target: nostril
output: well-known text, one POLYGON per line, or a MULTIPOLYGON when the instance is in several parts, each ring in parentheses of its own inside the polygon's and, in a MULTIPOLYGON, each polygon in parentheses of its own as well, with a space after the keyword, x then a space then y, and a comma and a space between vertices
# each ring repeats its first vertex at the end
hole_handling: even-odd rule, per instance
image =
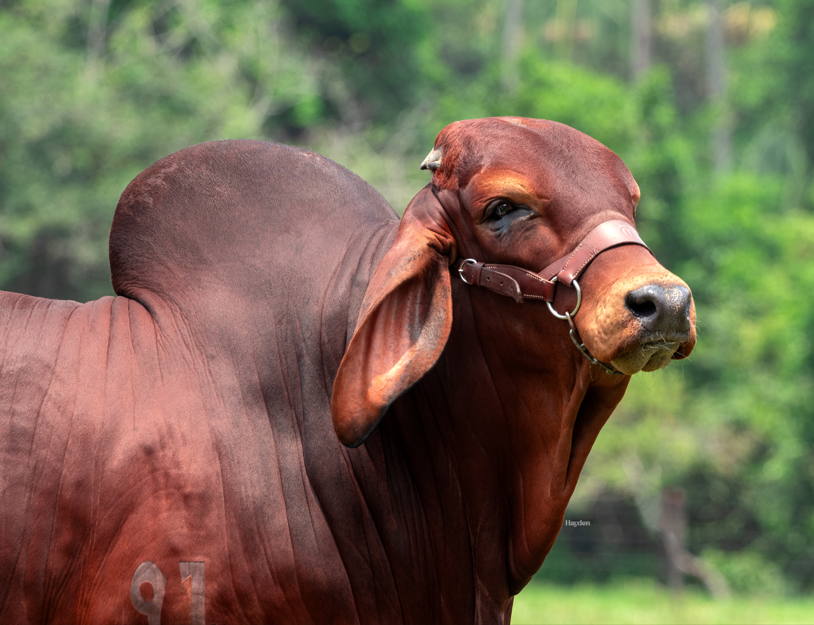
POLYGON ((657 312, 657 307, 653 301, 646 300, 644 301, 633 301, 625 302, 628 308, 636 317, 649 317, 655 315, 657 312))
POLYGON ((657 304, 658 298, 658 294, 653 287, 648 286, 628 293, 625 299, 625 304, 634 316, 641 318, 646 318, 654 316, 658 313, 658 308, 657 304))
POLYGON ((625 297, 625 306, 640 322, 644 328, 650 332, 665 336, 686 334, 690 329, 689 313, 691 302, 691 296, 688 289, 680 285, 663 286, 659 284, 650 284, 627 293, 625 297))

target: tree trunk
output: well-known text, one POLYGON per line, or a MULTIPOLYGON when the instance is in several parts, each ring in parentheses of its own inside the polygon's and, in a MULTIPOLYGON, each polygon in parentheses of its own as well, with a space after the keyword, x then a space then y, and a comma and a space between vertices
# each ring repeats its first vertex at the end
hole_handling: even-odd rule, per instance
POLYGON ((685 510, 686 492, 682 489, 671 489, 665 488, 662 492, 659 525, 659 530, 666 554, 668 585, 673 592, 678 593, 683 589, 683 575, 682 568, 679 564, 682 553, 686 552, 685 546, 686 528, 686 514, 685 510))
POLYGON ((713 162, 715 171, 720 173, 729 171, 731 167, 731 126, 726 105, 726 69, 724 55, 724 49, 723 26, 719 0, 707 0, 709 15, 706 42, 706 75, 707 97, 715 112, 716 118, 711 137, 713 162))
POLYGON ((689 552, 685 545, 688 522, 686 512, 686 491, 682 488, 661 488, 661 497, 648 495, 651 491, 646 485, 646 470, 637 454, 632 454, 626 458, 623 466, 628 478, 632 494, 642 520, 648 530, 658 535, 663 545, 668 569, 668 583, 675 592, 679 592, 683 585, 683 575, 690 575, 699 579, 715 598, 730 596, 730 592, 727 582, 720 573, 689 552))
POLYGON ((680 593, 683 587, 683 575, 690 575, 700 579, 715 598, 730 596, 730 591, 725 579, 716 571, 708 566, 699 558, 690 553, 685 547, 687 526, 686 507, 686 491, 681 488, 666 488, 662 490, 660 517, 658 530, 665 549, 668 569, 668 583, 673 593, 680 593))
POLYGON ((651 0, 632 0, 631 29, 632 36, 631 47, 631 77, 636 80, 649 69, 651 62, 651 41, 652 23, 651 0))
POLYGON ((522 24, 523 0, 506 0, 506 7, 502 45, 501 81, 503 88, 511 92, 515 89, 519 80, 517 62, 522 41, 522 24))

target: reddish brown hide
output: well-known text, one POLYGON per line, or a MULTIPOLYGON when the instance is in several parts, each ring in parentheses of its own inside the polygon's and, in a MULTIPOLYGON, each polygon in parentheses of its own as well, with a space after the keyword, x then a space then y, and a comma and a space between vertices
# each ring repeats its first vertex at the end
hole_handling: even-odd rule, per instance
MULTIPOLYGON (((164 603, 150 622, 177 623, 508 623, 513 598, 542 563, 561 526, 564 510, 591 445, 624 392, 629 376, 608 374, 584 359, 542 302, 521 303, 463 283, 450 263, 469 257, 539 270, 572 249, 595 225, 613 218, 632 223, 639 189, 617 156, 580 132, 555 123, 507 118, 455 123, 440 134, 432 157, 433 183, 418 193, 401 221, 370 186, 332 161, 305 151, 261 142, 239 141, 202 144, 160 160, 130 183, 116 210, 110 244, 113 285, 119 296, 82 305, 7 293, 0 295, 0 427, 2 490, 0 550, 0 623, 146 623, 147 598, 164 603), (152 587, 133 574, 157 565, 152 587)), ((645 248, 628 246, 602 253, 580 278, 586 299, 575 323, 593 355, 627 373, 664 366, 669 358, 687 356, 695 340, 691 302, 686 285, 660 267, 645 248)), ((561 311, 574 303, 564 286, 555 304, 561 311)))

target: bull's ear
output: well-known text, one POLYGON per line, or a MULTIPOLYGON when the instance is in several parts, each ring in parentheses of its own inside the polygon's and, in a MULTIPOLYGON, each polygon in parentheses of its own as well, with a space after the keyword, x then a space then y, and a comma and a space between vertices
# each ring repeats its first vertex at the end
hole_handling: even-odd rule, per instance
POLYGON ((364 442, 394 400, 419 380, 437 361, 448 339, 452 320, 449 265, 455 258, 456 248, 441 206, 428 184, 410 203, 401 221, 395 242, 376 269, 365 294, 355 332, 339 367, 333 389, 331 406, 334 428, 339 439, 346 446, 355 447, 364 442))

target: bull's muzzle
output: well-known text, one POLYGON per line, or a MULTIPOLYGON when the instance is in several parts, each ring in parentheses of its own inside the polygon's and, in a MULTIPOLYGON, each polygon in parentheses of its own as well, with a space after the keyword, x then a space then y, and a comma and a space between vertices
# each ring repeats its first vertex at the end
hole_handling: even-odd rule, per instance
POLYGON ((624 296, 624 314, 629 320, 622 324, 630 328, 631 348, 623 349, 621 354, 611 360, 611 364, 622 373, 632 374, 638 371, 653 371, 667 366, 671 359, 684 357, 680 349, 694 344, 693 329, 693 302, 690 290, 683 283, 653 281, 626 292, 624 296))
POLYGON ((682 285, 664 285, 653 283, 641 287, 627 293, 625 297, 625 306, 639 322, 644 330, 654 336, 658 341, 685 343, 689 338, 691 328, 690 311, 692 299, 689 289, 682 285))

